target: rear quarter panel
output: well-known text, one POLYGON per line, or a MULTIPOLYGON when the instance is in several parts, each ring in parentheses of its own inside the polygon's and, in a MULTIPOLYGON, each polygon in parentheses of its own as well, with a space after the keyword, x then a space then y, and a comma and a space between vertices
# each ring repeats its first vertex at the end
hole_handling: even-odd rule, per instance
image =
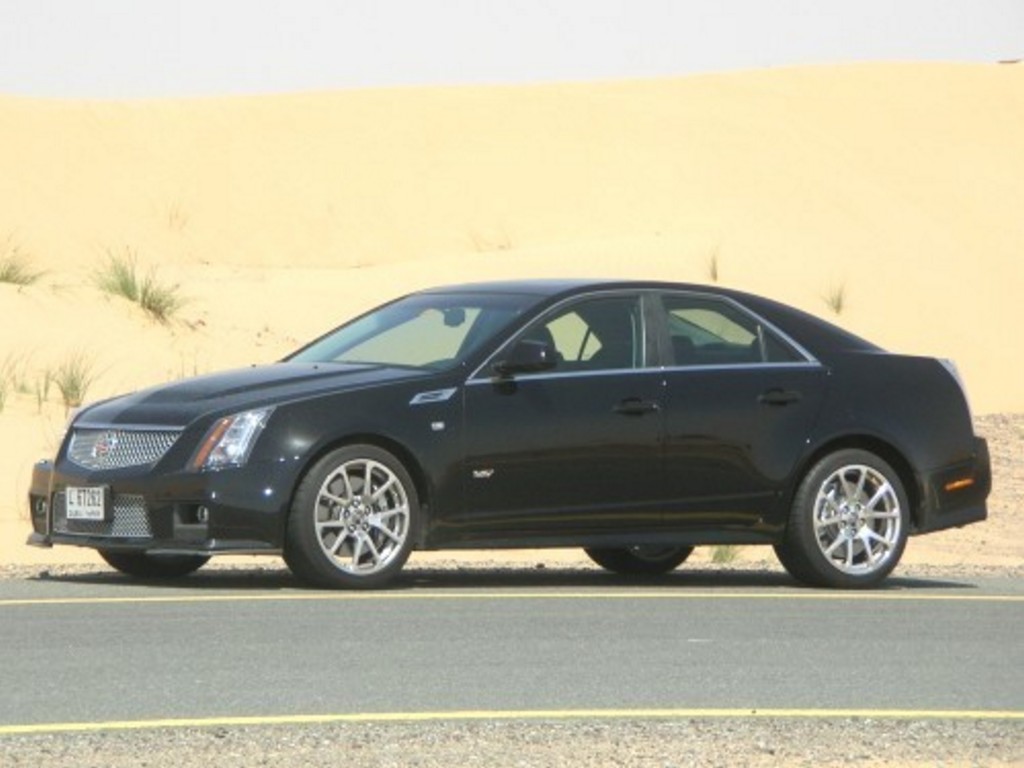
POLYGON ((949 466, 975 461, 977 449, 969 407, 960 384, 938 359, 867 351, 841 353, 830 362, 831 386, 809 445, 808 464, 836 444, 885 445, 905 465, 893 467, 902 473, 912 504, 915 528, 931 527, 930 519, 937 501, 928 480, 949 466))
POLYGON ((974 434, 969 409, 961 387, 945 367, 937 359, 875 352, 853 352, 839 355, 830 363, 831 381, 826 402, 821 412, 815 442, 821 444, 844 434, 864 434, 878 437, 893 445, 920 472, 970 458, 974 449, 974 434))

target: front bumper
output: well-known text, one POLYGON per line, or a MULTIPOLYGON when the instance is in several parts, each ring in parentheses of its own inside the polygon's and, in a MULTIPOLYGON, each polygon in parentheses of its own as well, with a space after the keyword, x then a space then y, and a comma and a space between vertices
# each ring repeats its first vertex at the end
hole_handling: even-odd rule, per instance
POLYGON ((154 554, 280 554, 283 547, 284 525, 292 480, 289 466, 279 463, 206 473, 179 473, 167 475, 123 472, 89 473, 43 461, 35 465, 28 497, 33 531, 26 543, 35 546, 72 545, 106 550, 145 551, 154 554), (64 490, 70 486, 108 486, 110 506, 106 520, 87 521, 67 519, 64 490))
POLYGON ((911 534, 921 534, 961 526, 985 520, 987 516, 986 500, 991 490, 991 470, 988 446, 984 438, 976 437, 972 456, 967 460, 946 466, 925 474, 919 480, 921 501, 911 534))

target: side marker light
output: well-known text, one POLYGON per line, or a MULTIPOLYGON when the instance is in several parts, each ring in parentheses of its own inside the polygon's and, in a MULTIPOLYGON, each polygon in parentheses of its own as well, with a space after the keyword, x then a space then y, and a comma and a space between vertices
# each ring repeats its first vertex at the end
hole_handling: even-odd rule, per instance
POLYGON ((974 478, 969 477, 955 480, 945 484, 944 489, 946 492, 950 492, 959 490, 973 486, 975 482, 974 478))

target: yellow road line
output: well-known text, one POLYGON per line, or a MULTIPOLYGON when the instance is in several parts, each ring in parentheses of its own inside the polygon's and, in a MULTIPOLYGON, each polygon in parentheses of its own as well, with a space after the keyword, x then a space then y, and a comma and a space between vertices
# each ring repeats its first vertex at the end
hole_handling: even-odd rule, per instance
POLYGON ((753 718, 839 719, 860 718, 899 720, 1024 720, 1024 710, 937 710, 840 708, 836 709, 736 708, 640 708, 634 709, 503 710, 479 710, 439 712, 359 713, 344 714, 187 718, 174 718, 143 720, 0 725, 0 736, 57 733, 140 730, 145 729, 226 727, 407 722, 580 720, 726 718, 748 719, 753 718))
POLYGON ((613 592, 326 592, 199 594, 154 596, 23 598, 0 599, 0 607, 58 605, 142 604, 295 601, 424 601, 509 600, 688 600, 730 599, 756 600, 877 601, 1000 602, 1011 603, 1024 602, 1024 595, 926 594, 897 593, 825 592, 758 593, 705 591, 701 592, 645 592, 617 591, 613 592))

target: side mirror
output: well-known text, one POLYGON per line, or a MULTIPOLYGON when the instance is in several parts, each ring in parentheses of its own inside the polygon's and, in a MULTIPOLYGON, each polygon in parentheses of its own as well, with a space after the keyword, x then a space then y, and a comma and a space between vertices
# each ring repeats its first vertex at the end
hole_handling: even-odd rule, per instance
POLYGON ((509 350, 508 354, 504 359, 496 361, 492 367, 497 376, 505 377, 519 373, 533 373, 553 369, 557 363, 557 355, 553 346, 547 342, 525 339, 519 341, 509 350))

